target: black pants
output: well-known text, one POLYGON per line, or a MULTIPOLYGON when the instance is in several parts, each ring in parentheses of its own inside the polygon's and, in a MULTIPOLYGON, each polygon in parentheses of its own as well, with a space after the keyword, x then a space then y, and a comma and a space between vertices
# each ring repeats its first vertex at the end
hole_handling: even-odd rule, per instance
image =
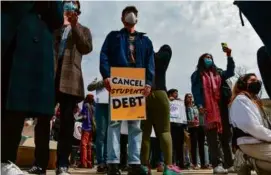
POLYGON ((40 167, 44 169, 47 169, 49 158, 49 154, 50 148, 49 150, 50 132, 50 123, 51 117, 49 116, 47 117, 39 117, 37 121, 37 125, 35 127, 35 147, 36 145, 35 152, 35 164, 40 167))
POLYGON ((205 154, 204 149, 205 135, 205 131, 203 126, 198 126, 200 127, 189 128, 190 137, 191 145, 191 151, 192 161, 193 165, 197 165, 197 147, 199 150, 199 155, 201 163, 201 166, 204 166, 205 164, 205 154))
POLYGON ((60 104, 60 129, 58 141, 57 150, 57 167, 69 167, 69 157, 72 151, 73 138, 74 124, 74 110, 76 106, 76 99, 74 96, 66 94, 60 93, 57 96, 57 100, 60 104))
POLYGON ((222 134, 218 134, 216 129, 214 129, 206 131, 207 140, 210 152, 210 158, 213 168, 217 167, 218 165, 222 163, 222 156, 219 145, 221 146, 223 152, 224 158, 224 168, 230 168, 233 164, 232 153, 229 139, 232 139, 230 138, 229 138, 227 133, 223 132, 222 134))
POLYGON ((184 168, 184 128, 185 126, 181 124, 173 123, 171 123, 171 130, 173 150, 173 163, 177 165, 181 168, 184 168))
MULTIPOLYGON (((2 121, 1 125, 2 129, 2 161, 5 162, 10 161, 15 162, 17 157, 17 153, 19 145, 21 139, 21 135, 24 124, 25 116, 28 114, 9 111, 10 112, 5 112, 5 116, 2 121)), ((39 115, 37 124, 35 127, 35 139, 34 137, 35 145, 35 162, 34 164, 46 169, 48 164, 49 158, 49 151, 50 129, 50 116, 40 116, 39 115)))
POLYGON ((2 118, 1 127, 1 151, 2 155, 1 158, 1 162, 5 162, 5 163, 9 161, 14 162, 16 161, 18 148, 21 140, 21 135, 24 125, 24 121, 26 117, 38 117, 38 122, 35 128, 35 145, 36 143, 35 155, 37 158, 36 163, 43 167, 47 168, 49 157, 49 149, 50 127, 50 122, 51 116, 44 116, 36 114, 22 113, 24 112, 6 111, 6 105, 7 97, 6 95, 9 89, 9 85, 10 71, 12 67, 13 55, 14 48, 16 43, 12 41, 12 43, 8 50, 2 59, 1 70, 1 76, 2 80, 1 81, 1 111, 2 115, 1 120, 2 118))
POLYGON ((121 134, 120 141, 120 168, 125 168, 127 165, 128 156, 127 152, 128 136, 128 135, 121 134))
POLYGON ((150 163, 152 168, 156 168, 159 163, 163 163, 164 161, 163 155, 161 150, 160 147, 160 142, 158 138, 151 138, 151 146, 150 163))
POLYGON ((1 110, 2 114, 1 129, 1 162, 6 163, 9 161, 14 162, 16 161, 18 148, 20 143, 21 137, 21 133, 23 129, 25 117, 23 113, 1 110))

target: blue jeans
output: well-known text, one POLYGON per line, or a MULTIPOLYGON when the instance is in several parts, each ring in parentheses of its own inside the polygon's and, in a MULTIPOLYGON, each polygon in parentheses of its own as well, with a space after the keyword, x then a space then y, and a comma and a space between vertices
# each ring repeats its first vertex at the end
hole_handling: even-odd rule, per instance
MULTIPOLYGON (((209 154, 208 145, 204 145, 204 152, 205 158, 204 156, 205 160, 205 164, 208 165, 210 164, 209 158, 209 154)), ((200 165, 201 164, 199 154, 197 154, 197 164, 200 165)))
POLYGON ((96 127, 96 156, 98 165, 102 164, 106 164, 107 158, 107 131, 108 127, 109 109, 109 105, 107 104, 98 104, 97 102, 96 107, 95 113, 96 127))
MULTIPOLYGON (((140 164, 140 155, 142 136, 142 132, 140 126, 140 121, 128 121, 128 164, 140 164)), ((119 164, 120 162, 120 137, 121 125, 121 121, 113 121, 109 124, 108 128, 107 145, 108 158, 107 163, 110 164, 119 164)))

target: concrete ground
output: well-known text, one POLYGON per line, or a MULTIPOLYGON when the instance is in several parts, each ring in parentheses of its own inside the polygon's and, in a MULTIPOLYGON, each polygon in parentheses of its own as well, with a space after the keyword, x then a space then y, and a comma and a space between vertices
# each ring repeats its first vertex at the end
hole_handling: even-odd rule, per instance
MULTIPOLYGON (((96 175, 96 169, 70 169, 71 174, 74 175, 96 175)), ((183 171, 184 175, 208 175, 212 174, 212 170, 185 170, 183 171)), ((47 175, 55 175, 54 170, 48 170, 47 173, 47 175)), ((154 169, 152 175, 162 175, 162 173, 157 173, 154 169)), ((128 173, 124 172, 123 175, 125 175, 128 173)), ((227 174, 230 175, 238 175, 236 174, 227 174)), ((254 174, 256 173, 251 173, 254 174)))

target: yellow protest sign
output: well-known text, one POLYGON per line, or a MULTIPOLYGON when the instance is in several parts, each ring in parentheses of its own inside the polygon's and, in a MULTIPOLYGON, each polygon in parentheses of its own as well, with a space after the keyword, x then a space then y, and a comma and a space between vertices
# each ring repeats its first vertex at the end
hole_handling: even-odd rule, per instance
POLYGON ((111 70, 111 83, 110 81, 111 86, 110 99, 111 119, 112 121, 121 120, 146 120, 146 108, 145 97, 143 96, 143 92, 145 85, 145 68, 120 68, 112 67, 111 70))

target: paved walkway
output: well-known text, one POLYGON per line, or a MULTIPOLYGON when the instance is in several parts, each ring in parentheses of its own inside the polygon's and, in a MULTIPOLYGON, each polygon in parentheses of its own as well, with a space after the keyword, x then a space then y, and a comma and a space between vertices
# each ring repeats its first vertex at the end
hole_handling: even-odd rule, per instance
MULTIPOLYGON (((96 175, 96 170, 94 169, 88 170, 90 169, 70 169, 71 174, 74 175, 96 175)), ((212 174, 212 170, 184 170, 184 175, 208 175, 212 174)), ((52 170, 48 170, 47 173, 47 175, 55 175, 54 171, 52 170)), ((154 169, 152 175, 162 175, 162 173, 157 173, 154 169)), ((230 175, 238 175, 236 174, 227 174, 230 175)), ((123 173, 123 175, 125 175, 128 173, 123 173)), ((254 174, 256 173, 251 173, 254 174)))

